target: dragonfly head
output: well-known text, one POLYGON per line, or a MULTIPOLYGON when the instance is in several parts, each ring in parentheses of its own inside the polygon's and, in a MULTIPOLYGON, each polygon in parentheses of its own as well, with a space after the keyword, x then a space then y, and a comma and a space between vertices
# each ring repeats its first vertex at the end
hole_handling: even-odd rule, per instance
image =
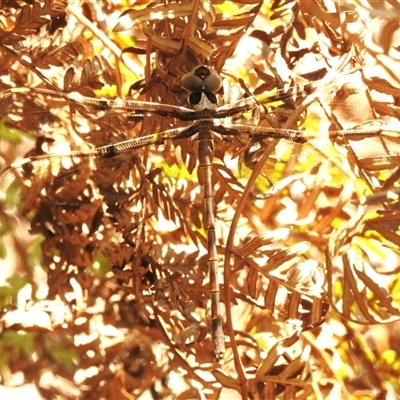
POLYGON ((199 65, 192 69, 192 70, 181 77, 181 86, 190 93, 188 100, 189 104, 196 110, 211 109, 215 109, 217 105, 217 99, 216 94, 222 85, 222 80, 219 74, 211 68, 203 65, 199 65))

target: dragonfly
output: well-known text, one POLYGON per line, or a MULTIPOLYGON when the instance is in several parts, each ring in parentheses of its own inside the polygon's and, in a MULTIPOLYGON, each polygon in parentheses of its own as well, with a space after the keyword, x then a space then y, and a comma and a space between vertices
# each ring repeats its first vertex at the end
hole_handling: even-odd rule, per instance
MULTIPOLYGON (((230 138, 245 139, 251 143, 258 143, 274 140, 300 144, 311 143, 320 138, 320 134, 304 130, 277 128, 270 126, 255 126, 245 118, 246 113, 251 113, 251 118, 255 118, 260 109, 274 103, 297 97, 303 100, 313 96, 317 99, 316 93, 330 84, 317 82, 301 88, 295 86, 287 90, 279 90, 270 94, 243 97, 233 102, 220 103, 220 94, 224 79, 212 67, 205 65, 198 65, 182 76, 180 82, 186 96, 186 106, 182 106, 134 100, 102 99, 86 97, 77 93, 67 93, 39 88, 15 88, 9 89, 0 94, 0 103, 11 99, 15 96, 36 96, 54 102, 61 101, 70 107, 70 112, 80 112, 88 121, 100 112, 113 118, 119 118, 121 114, 133 120, 153 116, 181 121, 183 125, 162 131, 108 144, 76 150, 31 156, 10 165, 3 170, 0 176, 0 194, 4 198, 15 182, 23 191, 25 200, 35 202, 41 196, 47 196, 48 201, 62 202, 74 204, 85 196, 91 195, 84 191, 90 176, 80 172, 80 166, 84 164, 90 169, 104 175, 102 179, 106 179, 107 171, 101 166, 114 164, 116 169, 121 168, 121 162, 125 159, 128 169, 132 167, 135 153, 151 146, 163 146, 169 143, 191 140, 195 144, 198 162, 198 175, 202 186, 204 202, 204 217, 203 221, 206 238, 207 264, 209 276, 211 308, 211 335, 217 360, 223 359, 225 352, 225 337, 223 327, 224 323, 221 310, 220 287, 215 225, 216 221, 213 196, 213 182, 212 178, 215 142, 230 138), (82 190, 75 193, 75 198, 64 197, 68 180, 82 183, 77 185, 82 190)), ((375 137, 381 134, 383 127, 378 124, 357 127, 353 129, 341 129, 327 132, 327 137, 331 142, 341 138, 375 137)), ((110 196, 111 187, 115 186, 115 182, 103 182, 103 191, 110 201, 121 201, 120 193, 116 188, 110 196)), ((130 173, 120 169, 121 174, 130 173)), ((108 130, 105 122, 103 128, 108 130)))

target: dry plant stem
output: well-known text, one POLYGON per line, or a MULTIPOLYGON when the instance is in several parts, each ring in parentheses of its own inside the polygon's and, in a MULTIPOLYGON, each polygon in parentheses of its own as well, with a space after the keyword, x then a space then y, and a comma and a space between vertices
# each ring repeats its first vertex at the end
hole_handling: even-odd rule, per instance
MULTIPOLYGON (((226 323, 233 353, 236 370, 242 386, 242 394, 243 398, 247 398, 248 389, 247 384, 247 380, 244 373, 243 368, 239 355, 235 340, 235 335, 232 323, 232 318, 230 306, 231 303, 230 298, 229 282, 230 282, 230 260, 233 247, 233 242, 239 219, 249 194, 268 157, 269 152, 266 151, 258 162, 249 179, 242 196, 236 208, 235 214, 232 221, 226 246, 224 266, 224 290, 226 310, 226 323)), ((310 104, 318 97, 319 92, 318 89, 315 93, 308 97, 307 101, 300 105, 293 113, 285 124, 284 128, 289 127, 296 122, 300 114, 305 111, 310 104)), ((347 64, 352 55, 352 52, 350 52, 338 62, 338 67, 333 70, 340 70, 340 67, 347 64)), ((328 80, 330 77, 331 73, 328 73, 328 80)))
POLYGON ((19 56, 11 49, 7 47, 0 44, 0 48, 9 54, 14 58, 19 61, 19 63, 25 67, 29 70, 30 70, 35 74, 53 90, 55 91, 59 91, 59 88, 53 86, 44 75, 31 64, 30 63, 19 56))
POLYGON ((336 65, 331 68, 326 76, 319 82, 319 87, 322 89, 318 89, 307 97, 305 101, 297 107, 285 123, 285 127, 290 128, 294 124, 295 124, 301 114, 306 111, 311 104, 318 99, 325 84, 330 84, 335 78, 337 73, 340 73, 347 64, 349 63, 353 56, 353 52, 349 51, 343 58, 336 63, 336 65))
MULTIPOLYGON (((195 35, 195 34, 197 26, 196 22, 197 20, 197 15, 199 7, 199 0, 195 0, 193 5, 193 9, 188 22, 183 30, 182 35, 183 38, 196 36, 195 35), (189 34, 185 33, 189 30, 191 30, 189 34)), ((186 53, 187 51, 187 41, 183 39, 182 47, 178 54, 186 53)), ((175 69, 175 65, 177 61, 181 61, 180 57, 176 56, 174 60, 169 67, 169 70, 173 70, 175 69)))
MULTIPOLYGON (((387 396, 386 382, 382 378, 381 374, 377 374, 376 367, 369 359, 364 349, 364 345, 361 342, 359 337, 361 336, 359 333, 355 332, 353 328, 349 325, 348 321, 341 317, 341 321, 345 327, 347 332, 347 339, 349 343, 349 348, 352 344, 354 352, 353 354, 357 356, 357 360, 361 365, 361 367, 364 367, 371 383, 382 392, 377 395, 376 399, 387 399, 386 394, 387 396)), ((375 359, 377 355, 374 353, 375 359)))
POLYGON ((334 308, 337 313, 338 311, 334 304, 333 299, 333 268, 329 242, 328 243, 325 249, 325 259, 326 273, 327 291, 327 295, 330 305, 330 306, 334 308))
POLYGON ((74 6, 68 6, 67 11, 71 14, 80 22, 96 35, 108 49, 109 49, 118 57, 120 56, 121 50, 99 29, 80 12, 75 10, 74 6))
POLYGON ((171 341, 166 331, 162 322, 162 316, 158 313, 156 309, 154 309, 154 314, 156 317, 161 328, 161 332, 169 345, 171 350, 176 357, 177 363, 182 366, 182 367, 187 373, 189 377, 196 381, 201 383, 204 387, 208 387, 210 384, 210 382, 207 382, 193 371, 193 367, 184 359, 176 349, 176 347, 171 341))
POLYGON ((32 271, 30 267, 27 262, 28 257, 26 245, 23 244, 20 236, 15 229, 15 223, 10 223, 10 217, 5 213, 3 208, 0 206, 0 221, 3 221, 9 227, 11 235, 19 260, 19 267, 23 267, 22 268, 32 286, 32 296, 34 301, 36 298, 37 286, 36 286, 32 271))
MULTIPOLYGON (((117 68, 116 79, 117 82, 118 96, 122 98, 122 93, 120 93, 122 86, 122 81, 119 66, 119 62, 121 54, 121 49, 117 46, 99 29, 80 12, 75 12, 75 8, 72 6, 68 6, 67 11, 73 15, 80 22, 96 35, 99 39, 114 55, 116 60, 115 64, 117 68)), ((136 65, 132 64, 127 60, 126 64, 129 69, 135 73, 136 65)))
POLYGON ((331 372, 335 379, 340 383, 342 390, 343 394, 343 398, 349 398, 350 396, 347 390, 344 382, 340 375, 332 366, 332 360, 330 356, 322 349, 321 349, 316 340, 315 336, 309 331, 302 333, 303 338, 307 341, 320 356, 320 358, 331 372))
POLYGON ((231 304, 230 297, 230 288, 229 284, 230 280, 230 263, 229 261, 233 252, 233 242, 240 216, 252 188, 258 176, 261 172, 263 166, 267 159, 267 152, 264 152, 263 156, 261 157, 251 175, 240 200, 238 203, 231 225, 226 246, 224 266, 224 294, 225 298, 227 326, 234 358, 236 370, 241 383, 243 400, 247 398, 248 389, 247 385, 247 381, 239 355, 235 340, 235 334, 232 323, 232 317, 230 305, 231 304))
MULTIPOLYGON (((376 64, 383 68, 386 74, 392 78, 395 82, 399 82, 399 78, 398 73, 394 72, 397 70, 393 68, 392 63, 388 63, 389 58, 387 53, 382 53, 382 50, 376 51, 372 46, 366 47, 366 43, 364 40, 360 40, 360 35, 349 31, 344 25, 342 20, 340 20, 341 26, 341 31, 346 33, 348 41, 352 43, 353 46, 357 46, 358 49, 363 50, 367 50, 368 55, 376 61, 376 64)), ((379 16, 383 18, 388 18, 387 11, 383 8, 379 12, 378 8, 377 8, 373 10, 375 16, 379 16)), ((344 15, 346 11, 343 6, 340 2, 335 2, 335 6, 338 10, 339 15, 344 15)), ((370 29, 367 25, 365 20, 363 20, 364 27, 363 29, 367 31, 370 29)), ((367 10, 364 5, 360 1, 357 7, 362 7, 366 12, 367 10)), ((368 13, 372 12, 368 9, 368 13)))
MULTIPOLYGON (((283 128, 289 128, 296 123, 299 117, 313 102, 317 100, 317 99, 321 93, 321 89, 317 89, 316 91, 307 97, 303 103, 296 107, 296 108, 285 123, 283 128)), ((344 67, 350 61, 353 56, 353 52, 349 51, 328 73, 320 82, 319 88, 324 88, 324 83, 328 84, 334 80, 336 74, 341 71, 344 67)))

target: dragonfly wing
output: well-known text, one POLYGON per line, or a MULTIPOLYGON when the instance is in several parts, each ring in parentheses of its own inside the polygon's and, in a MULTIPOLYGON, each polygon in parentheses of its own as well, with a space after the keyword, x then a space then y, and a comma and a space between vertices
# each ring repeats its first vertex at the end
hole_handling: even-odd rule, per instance
POLYGON ((359 193, 368 190, 377 190, 384 184, 379 179, 379 173, 383 169, 392 170, 398 162, 400 149, 397 139, 399 128, 390 128, 378 120, 373 123, 363 124, 352 129, 336 131, 327 131, 323 134, 306 131, 277 128, 233 124, 215 125, 214 130, 223 138, 225 148, 228 142, 230 154, 234 157, 238 156, 241 165, 253 169, 262 157, 266 157, 261 172, 259 179, 263 178, 266 182, 260 185, 260 193, 267 195, 275 194, 277 190, 300 179, 309 179, 317 174, 321 167, 330 168, 325 178, 330 180, 329 185, 334 188, 339 188, 349 180, 360 182, 359 193))
POLYGON ((240 100, 233 104, 221 106, 218 110, 219 115, 236 108, 240 110, 239 115, 216 126, 215 130, 222 135, 225 141, 232 143, 232 154, 240 156, 243 163, 251 168, 266 151, 271 152, 264 169, 274 188, 283 179, 308 170, 312 172, 326 159, 339 168, 336 181, 338 186, 350 178, 356 179, 353 170, 371 187, 380 187, 382 183, 374 180, 375 171, 384 166, 390 168, 397 162, 399 151, 392 139, 399 133, 392 129, 390 137, 384 137, 387 125, 377 120, 375 110, 378 103, 371 98, 369 88, 377 80, 373 78, 365 84, 361 74, 370 73, 369 67, 362 70, 356 70, 339 74, 334 81, 322 85, 317 82, 307 86, 301 91, 297 86, 285 91, 279 90, 271 94, 255 96, 240 100), (245 108, 261 112, 258 119, 252 118, 246 121, 245 108), (393 144, 384 144, 388 140, 393 144), (228 139, 229 135, 235 139, 228 139), (300 158, 304 163, 299 163, 300 158))
MULTIPOLYGON (((0 193, 4 195, 14 180, 27 193, 23 193, 24 200, 30 197, 36 199, 39 194, 46 202, 58 204, 73 204, 80 201, 90 201, 92 196, 97 197, 93 191, 85 192, 85 187, 97 187, 101 194, 124 190, 131 191, 136 181, 140 182, 144 179, 145 169, 143 162, 140 156, 149 151, 156 145, 161 147, 168 142, 173 142, 192 137, 198 130, 197 124, 192 126, 174 129, 156 134, 122 141, 114 144, 81 151, 71 151, 66 154, 49 154, 27 158, 8 167, 0 176, 0 193)), ((105 199, 105 203, 111 203, 111 199, 105 199)))
MULTIPOLYGON (((231 103, 221 105, 216 112, 216 118, 231 118, 231 122, 243 124, 262 124, 264 120, 276 127, 285 123, 286 127, 295 128, 292 123, 298 123, 304 111, 308 111, 309 117, 321 119, 321 115, 333 125, 333 129, 349 128, 365 121, 377 119, 373 111, 370 99, 366 94, 367 87, 362 80, 361 70, 354 69, 338 74, 333 81, 325 79, 303 85, 294 85, 286 89, 277 89, 265 94, 246 97, 231 103)), ((315 124, 316 121, 310 120, 305 122, 315 124)))
MULTIPOLYGON (((49 246, 58 249, 61 255, 56 264, 68 264, 85 267, 92 262, 97 253, 97 246, 110 240, 109 245, 110 249, 115 248, 106 258, 115 266, 124 266, 127 262, 127 254, 133 254, 132 246, 140 241, 143 225, 148 223, 150 228, 154 232, 152 216, 170 221, 184 230, 187 229, 184 216, 176 205, 172 192, 168 190, 161 173, 164 163, 155 164, 155 154, 160 154, 162 143, 174 142, 192 135, 196 132, 196 127, 175 129, 156 135, 151 135, 85 151, 77 151, 66 154, 52 154, 32 157, 13 164, 4 170, 0 176, 0 193, 4 204, 8 209, 11 205, 18 207, 18 211, 26 215, 34 216, 31 222, 31 233, 44 233, 49 241, 49 246), (144 162, 148 156, 154 163, 146 167, 144 162), (121 249, 126 247, 126 253, 121 249)), ((153 234, 160 236, 162 231, 153 234)), ((198 240, 194 234, 193 239, 198 240)))
POLYGON ((0 116, 6 118, 6 125, 13 128, 39 136, 50 137, 54 140, 70 140, 75 141, 79 138, 97 147, 114 142, 125 140, 131 137, 147 135, 153 132, 161 132, 177 124, 172 124, 177 118, 182 120, 179 126, 187 126, 195 117, 192 109, 170 105, 134 100, 114 100, 90 98, 74 93, 65 93, 37 88, 13 88, 0 93, 0 116))
MULTIPOLYGON (((117 189, 121 193, 124 181, 140 181, 140 163, 137 154, 124 154, 112 158, 102 157, 95 151, 75 152, 68 154, 58 154, 29 158, 8 167, 0 176, 0 191, 3 197, 17 185, 20 191, 21 198, 24 202, 27 209, 34 209, 34 203, 43 202, 48 204, 71 205, 76 205, 80 203, 90 203, 92 199, 102 196, 109 202, 117 200, 117 189), (112 199, 112 192, 116 197, 112 199)), ((129 196, 129 190, 125 188, 125 195, 129 196)))

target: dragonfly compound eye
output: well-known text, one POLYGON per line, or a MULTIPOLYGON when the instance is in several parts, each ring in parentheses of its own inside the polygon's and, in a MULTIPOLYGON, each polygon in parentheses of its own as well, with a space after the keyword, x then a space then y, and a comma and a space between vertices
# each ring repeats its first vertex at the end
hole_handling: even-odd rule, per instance
POLYGON ((220 76, 216 71, 212 70, 211 69, 211 73, 204 80, 204 91, 208 92, 215 93, 222 87, 222 80, 220 76))
POLYGON ((214 93, 220 89, 222 85, 222 80, 218 73, 214 70, 206 66, 196 66, 193 70, 186 74, 182 76, 181 81, 182 87, 191 92, 197 92, 204 91, 214 93))
POLYGON ((190 71, 182 76, 181 79, 181 86, 185 89, 190 92, 200 92, 203 90, 203 86, 204 84, 202 78, 196 75, 194 75, 192 71, 190 71))

